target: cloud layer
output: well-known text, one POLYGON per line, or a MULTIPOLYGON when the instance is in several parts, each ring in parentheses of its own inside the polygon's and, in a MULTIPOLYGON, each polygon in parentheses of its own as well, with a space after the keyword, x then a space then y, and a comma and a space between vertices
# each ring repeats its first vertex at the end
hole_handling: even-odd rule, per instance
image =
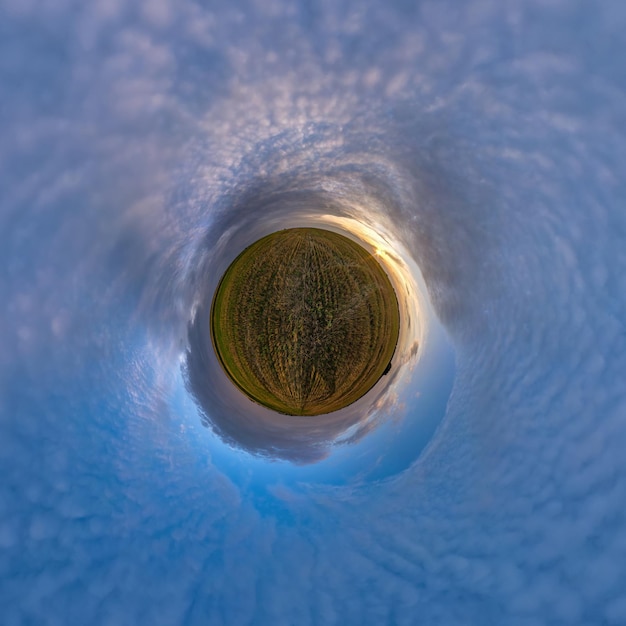
POLYGON ((4 624, 415 624, 623 624, 626 620, 625 422, 626 408, 626 276, 624 190, 626 83, 622 60, 626 9, 613 2, 522 1, 422 2, 217 2, 208 9, 193 2, 91 3, 4 0, 0 5, 0 82, 2 93, 0 164, 0 342, 0 621, 4 624), (234 202, 265 183, 301 179, 306 175, 332 195, 350 188, 386 199, 377 216, 395 232, 420 266, 434 307, 455 346, 457 373, 446 416, 428 450, 407 471, 383 481, 336 486, 294 481, 237 453, 222 463, 186 394, 179 372, 206 242, 218 246, 234 202))

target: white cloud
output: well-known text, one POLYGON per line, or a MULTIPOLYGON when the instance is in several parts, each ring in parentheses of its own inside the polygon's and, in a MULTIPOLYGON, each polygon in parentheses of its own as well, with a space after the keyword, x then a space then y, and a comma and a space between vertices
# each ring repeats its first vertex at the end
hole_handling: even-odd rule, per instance
POLYGON ((626 271, 623 172, 626 161, 621 31, 626 11, 616 4, 475 1, 377 4, 325 3, 283 18, 280 5, 217 4, 210 10, 191 4, 101 5, 72 9, 64 4, 6 2, 0 48, 3 101, 0 189, 0 339, 0 612, 2 624, 341 623, 434 623, 527 624, 623 623, 626 612, 625 462, 626 271), (305 180, 307 173, 329 192, 360 187, 389 202, 389 214, 422 268, 431 296, 457 347, 457 376, 445 423, 419 462, 392 480, 343 488, 293 483, 265 490, 240 457, 219 466, 200 445, 202 429, 171 416, 171 368, 177 368, 203 241, 222 223, 233 198, 263 181, 305 180))

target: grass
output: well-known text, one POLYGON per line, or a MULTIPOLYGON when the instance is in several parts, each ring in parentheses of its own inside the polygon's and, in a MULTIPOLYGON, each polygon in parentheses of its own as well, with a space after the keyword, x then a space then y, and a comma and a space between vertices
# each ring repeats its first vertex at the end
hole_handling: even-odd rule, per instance
POLYGON ((223 368, 237 387, 255 402, 281 413, 292 415, 317 415, 331 412, 351 404, 369 391, 384 373, 393 356, 399 333, 399 312, 397 298, 389 279, 373 255, 347 237, 326 230, 311 228, 297 228, 276 232, 259 240, 244 250, 232 263, 220 281, 211 308, 211 334, 215 351, 223 368))

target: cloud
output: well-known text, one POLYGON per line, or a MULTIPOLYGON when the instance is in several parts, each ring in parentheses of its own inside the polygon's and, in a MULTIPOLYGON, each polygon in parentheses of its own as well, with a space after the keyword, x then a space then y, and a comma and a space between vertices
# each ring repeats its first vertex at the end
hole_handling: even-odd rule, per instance
POLYGON ((289 4, 218 3, 209 10, 192 3, 73 6, 69 3, 3 3, 0 75, 4 95, 0 153, 0 296, 0 472, 0 617, 3 624, 341 623, 618 624, 624 622, 625 534, 625 320, 624 99, 621 34, 626 12, 619 4, 522 1, 473 2, 289 4), (309 179, 336 199, 358 190, 388 220, 420 266, 434 305, 455 347, 457 374, 445 421, 417 463, 384 481, 332 487, 298 479, 234 453, 219 460, 193 416, 175 411, 176 379, 199 278, 224 231, 239 224, 227 211, 268 182, 276 186, 309 179))

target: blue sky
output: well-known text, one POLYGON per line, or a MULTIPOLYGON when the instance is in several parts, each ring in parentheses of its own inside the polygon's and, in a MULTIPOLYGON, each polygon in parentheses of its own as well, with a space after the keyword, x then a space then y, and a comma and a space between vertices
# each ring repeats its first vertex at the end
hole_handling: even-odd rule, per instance
MULTIPOLYGON (((3 625, 266 624, 626 624, 626 382, 626 187, 626 75, 624 68, 626 9, 618 1, 494 0, 399 2, 227 2, 0 0, 0 380, 0 621, 3 625), (228 228, 269 228, 286 211, 253 212, 249 200, 259 191, 321 191, 344 211, 384 224, 418 263, 453 358, 451 394, 425 449, 416 439, 414 459, 382 477, 366 470, 347 479, 275 461, 227 447, 201 420, 181 377, 189 322, 228 228)), ((411 378, 403 419, 419 415, 419 379, 411 378)), ((385 455, 412 447, 414 433, 386 448, 385 455)), ((392 409, 381 429, 408 424, 392 409)))

